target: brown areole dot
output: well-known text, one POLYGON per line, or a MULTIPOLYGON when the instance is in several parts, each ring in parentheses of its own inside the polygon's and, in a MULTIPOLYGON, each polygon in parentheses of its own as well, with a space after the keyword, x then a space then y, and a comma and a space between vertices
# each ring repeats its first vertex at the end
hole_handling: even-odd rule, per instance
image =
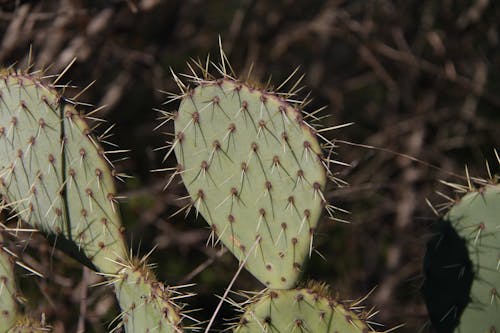
POLYGON ((243 110, 248 110, 248 102, 244 100, 243 102, 242 100, 241 106, 243 110))
POLYGON ((265 266, 266 270, 271 271, 272 269, 272 265, 270 264, 266 264, 265 266))
POLYGON ((266 181, 265 184, 266 189, 269 191, 272 189, 272 185, 270 181, 266 181))
POLYGON ((228 127, 228 129, 230 133, 234 133, 236 130, 236 125, 234 123, 230 123, 228 127))
POLYGON ((251 147, 252 151, 256 152, 258 151, 258 147, 257 143, 253 142, 252 144, 251 142, 251 147))
POLYGON ((294 236, 291 240, 292 244, 295 245, 298 243, 298 239, 295 237, 294 236))
POLYGON ((200 116, 198 112, 194 112, 192 115, 193 122, 195 123, 199 123, 199 120, 200 116))
POLYGON ((234 223, 235 221, 235 219, 233 215, 231 214, 229 214, 227 218, 229 222, 230 223, 234 223))

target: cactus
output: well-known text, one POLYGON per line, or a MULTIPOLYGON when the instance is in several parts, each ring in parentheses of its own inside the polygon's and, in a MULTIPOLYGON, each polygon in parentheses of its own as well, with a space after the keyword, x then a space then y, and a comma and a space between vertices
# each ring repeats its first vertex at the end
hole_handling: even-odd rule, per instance
MULTIPOLYGON (((317 137, 324 139, 313 126, 304 121, 309 116, 302 109, 304 103, 292 100, 293 93, 280 93, 258 88, 239 81, 225 71, 230 67, 221 47, 222 64, 214 66, 223 77, 217 78, 211 75, 208 68, 195 63, 202 73, 199 77, 190 65, 193 75, 186 75, 196 84, 194 88, 187 87, 174 73, 181 95, 173 94, 172 101, 180 100, 179 110, 174 113, 162 112, 167 120, 173 120, 175 129, 166 158, 174 151, 178 163, 173 176, 180 175, 189 193, 190 203, 182 208, 188 212, 193 208, 204 217, 211 229, 210 239, 214 245, 220 241, 240 260, 240 268, 244 267, 268 288, 238 307, 245 314, 233 328, 234 333, 273 332, 364 332, 373 331, 362 318, 330 297, 324 285, 311 283, 305 288, 295 289, 307 257, 311 255, 313 237, 324 207, 332 219, 333 208, 323 194, 328 178, 333 178, 329 169, 330 160, 324 156, 317 137)), ((205 332, 209 331, 215 312, 205 332)), ((231 283, 222 299, 228 295, 231 283)), ((326 146, 332 148, 333 144, 327 141, 326 146)))
POLYGON ((15 211, 17 216, 54 239, 57 245, 87 265, 108 277, 115 288, 120 305, 124 311, 122 315, 127 332, 142 332, 151 324, 151 329, 160 332, 180 332, 180 316, 168 292, 143 266, 144 262, 137 260, 140 265, 128 258, 115 196, 113 177, 106 154, 86 123, 83 115, 77 112, 71 101, 66 100, 51 86, 47 84, 38 76, 8 71, 3 71, 0 78, 0 190, 3 194, 3 207, 15 211))
POLYGON ((500 265, 500 184, 483 184, 477 189, 472 189, 453 205, 440 223, 441 232, 429 242, 425 265, 426 278, 423 288, 431 319, 439 332, 469 332, 488 333, 500 331, 500 265))
POLYGON ((17 289, 14 272, 15 257, 4 247, 4 242, 2 233, 0 231, 0 320, 0 332, 17 333, 44 333, 51 332, 51 328, 45 324, 43 319, 41 323, 28 317, 21 315, 19 310, 17 297, 19 293, 17 289))
POLYGON ((14 272, 13 268, 14 264, 10 255, 3 249, 3 242, 2 235, 0 232, 0 332, 6 332, 12 327, 13 327, 16 321, 18 311, 16 299, 16 287, 14 277, 14 272))
POLYGON ((300 110, 275 93, 257 89, 226 76, 219 80, 204 78, 195 89, 184 91, 181 104, 175 118, 175 139, 173 145, 183 180, 192 198, 192 204, 202 215, 213 230, 212 240, 221 241, 241 260, 247 256, 246 268, 267 287, 285 289, 295 286, 305 259, 311 251, 312 238, 325 202, 323 192, 327 178, 320 147, 313 129, 304 121, 300 110), (246 256, 252 248, 254 253, 246 256))
MULTIPOLYGON (((175 137, 167 156, 174 151, 179 162, 174 174, 181 174, 193 201, 184 208, 188 211, 193 207, 205 217, 212 229, 211 242, 225 244, 248 270, 268 288, 248 303, 242 318, 233 328, 235 332, 259 332, 264 324, 272 331, 373 332, 367 323, 368 314, 357 314, 358 302, 347 307, 331 298, 322 284, 310 284, 304 288, 295 289, 307 257, 311 255, 314 232, 324 208, 331 216, 333 209, 323 195, 329 174, 329 159, 324 157, 317 137, 323 137, 304 120, 301 103, 290 100, 293 93, 282 94, 252 87, 224 73, 222 79, 215 79, 204 69, 203 78, 193 77, 196 87, 190 90, 175 77, 182 90, 179 112, 171 116, 175 123, 175 137), (287 311, 273 311, 275 305, 287 311)), ((47 235, 62 249, 106 277, 115 290, 122 312, 117 319, 127 332, 183 332, 181 322, 184 317, 175 301, 179 297, 176 291, 158 282, 146 262, 146 257, 140 260, 129 256, 123 236, 109 160, 76 104, 66 99, 40 76, 19 72, 3 71, 0 77, 0 190, 2 194, 2 206, 47 235)), ((20 322, 12 329, 21 332, 39 329, 25 322, 20 322)))
POLYGON ((349 308, 333 299, 325 286, 317 283, 311 283, 305 288, 286 290, 270 290, 249 300, 249 303, 240 321, 234 329, 234 333, 291 332, 345 333, 350 332, 364 333, 373 331, 359 315, 349 308))

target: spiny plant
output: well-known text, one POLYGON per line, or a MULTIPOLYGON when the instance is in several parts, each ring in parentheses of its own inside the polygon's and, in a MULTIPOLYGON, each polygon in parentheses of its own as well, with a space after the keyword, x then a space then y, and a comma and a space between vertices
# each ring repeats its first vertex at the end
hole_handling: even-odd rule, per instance
POLYGON ((51 328, 44 323, 44 319, 40 322, 22 314, 18 305, 18 299, 21 294, 16 285, 14 269, 15 263, 18 262, 16 256, 5 247, 3 236, 0 232, 0 320, 0 332, 17 333, 39 333, 50 332, 51 328))
MULTIPOLYGON (((439 332, 467 332, 490 333, 500 331, 500 187, 497 177, 490 176, 488 180, 468 177, 468 185, 449 184, 454 190, 460 193, 461 197, 448 203, 449 208, 437 225, 439 231, 428 243, 424 266, 425 279, 422 290, 426 301, 432 323, 439 332)), ((498 164, 500 160, 497 154, 498 164)))
MULTIPOLYGON (((334 301, 325 290, 317 285, 295 289, 307 258, 311 255, 314 234, 324 208, 332 219, 338 219, 333 214, 336 208, 328 203, 324 193, 328 177, 339 183, 330 169, 331 162, 338 163, 325 155, 324 150, 331 152, 335 145, 320 133, 337 127, 318 130, 307 122, 308 118, 314 120, 316 112, 304 113, 304 107, 309 101, 296 101, 297 82, 288 93, 278 93, 279 89, 260 88, 238 80, 221 48, 221 64, 195 62, 189 65, 192 74, 184 75, 195 87, 188 86, 174 73, 181 94, 172 94, 168 102, 181 101, 177 112, 162 111, 165 122, 173 120, 174 128, 165 158, 174 152, 178 163, 167 185, 179 174, 189 193, 189 203, 177 212, 195 210, 204 217, 211 229, 210 242, 214 245, 221 242, 240 260, 240 269, 244 267, 268 288, 250 299, 243 306, 233 303, 244 313, 242 319, 232 327, 235 332, 280 332, 291 331, 330 332, 366 332, 374 330, 352 309, 334 301), (209 73, 211 64, 216 69, 218 77, 209 73), (317 137, 325 141, 321 145, 317 137)), ((220 301, 225 300, 234 278, 220 301)), ((208 332, 216 311, 205 332, 208 332)))
MULTIPOLYGON (((240 268, 220 301, 228 300, 227 296, 240 270, 245 267, 268 288, 237 307, 245 314, 230 328, 236 332, 308 331, 325 332, 373 332, 369 324, 372 311, 364 312, 357 301, 344 304, 335 300, 323 285, 311 283, 303 287, 297 287, 306 259, 311 255, 314 232, 324 209, 333 220, 336 208, 329 204, 324 193, 328 178, 340 183, 330 170, 330 163, 341 163, 324 156, 324 149, 330 154, 335 145, 320 134, 333 128, 316 129, 305 120, 316 119, 315 112, 307 114, 302 111, 307 101, 294 101, 296 85, 286 94, 240 82, 226 71, 227 59, 221 50, 220 79, 210 76, 207 67, 199 66, 203 74, 187 76, 197 85, 194 89, 188 87, 174 74, 182 94, 173 96, 172 101, 181 101, 178 113, 163 112, 168 120, 174 120, 176 131, 167 156, 174 151, 179 162, 173 175, 181 174, 191 196, 191 203, 184 207, 188 213, 193 207, 205 217, 212 230, 211 240, 213 244, 224 243, 240 261, 240 268), (294 309, 292 311, 274 311, 274 307, 294 309), (320 145, 318 137, 326 141, 320 145)), ((183 332, 180 321, 186 316, 175 303, 176 297, 184 297, 157 281, 147 263, 147 256, 139 260, 129 254, 124 239, 113 181, 118 175, 112 168, 107 152, 103 151, 100 138, 93 135, 86 121, 95 113, 83 114, 77 102, 64 98, 57 85, 61 74, 51 84, 41 74, 10 70, 2 71, 0 79, 0 190, 3 195, 1 208, 10 210, 12 218, 19 218, 48 236, 57 246, 107 278, 107 283, 113 286, 122 311, 118 319, 127 332, 183 332)), ((209 331, 221 303, 204 331, 209 331)))
POLYGON ((57 89, 58 76, 51 84, 39 73, 29 73, 8 69, 0 72, 0 190, 2 194, 2 209, 7 208, 14 212, 12 217, 17 217, 44 233, 56 243, 58 247, 73 255, 83 263, 108 278, 109 284, 114 286, 118 301, 123 311, 119 317, 128 332, 180 332, 181 316, 174 302, 171 289, 156 281, 145 260, 135 259, 128 255, 118 210, 113 178, 120 176, 112 169, 108 156, 111 152, 105 152, 87 124, 85 117, 92 117, 92 113, 85 115, 76 109, 78 103, 64 98, 57 89))

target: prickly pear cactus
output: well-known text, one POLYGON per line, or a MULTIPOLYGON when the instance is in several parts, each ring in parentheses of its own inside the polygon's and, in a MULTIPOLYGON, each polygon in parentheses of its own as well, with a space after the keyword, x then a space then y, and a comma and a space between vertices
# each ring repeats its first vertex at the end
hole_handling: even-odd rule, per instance
POLYGON ((0 332, 6 332, 15 324, 17 316, 16 291, 15 281, 14 279, 13 262, 11 256, 3 250, 2 237, 0 233, 0 332))
POLYGON ((428 249, 426 257, 426 278, 424 286, 424 293, 432 319, 439 332, 455 332, 464 333, 468 332, 487 333, 500 331, 500 185, 486 185, 477 190, 466 194, 451 208, 444 218, 444 223, 448 225, 428 249), (444 251, 454 251, 448 256, 438 254, 444 251), (446 281, 442 277, 447 276, 446 281))
POLYGON ((72 249, 73 253, 83 252, 82 261, 89 258, 98 269, 107 273, 114 273, 119 269, 115 262, 118 258, 124 258, 126 253, 123 238, 120 231, 120 221, 114 200, 115 192, 111 173, 103 151, 91 134, 81 115, 53 89, 35 77, 16 73, 0 75, 0 190, 4 195, 5 206, 15 211, 20 218, 47 234, 56 238, 56 242, 67 242, 68 246, 74 243, 77 247, 72 249))
POLYGON ((251 333, 306 332, 329 333, 342 333, 353 332, 365 333, 374 331, 355 312, 331 298, 321 285, 312 285, 307 288, 286 290, 269 290, 248 305, 240 321, 234 329, 234 333, 251 333))
POLYGON ((185 91, 178 111, 175 117, 175 139, 172 146, 179 164, 178 169, 189 192, 194 208, 201 213, 212 229, 215 242, 221 240, 235 255, 239 260, 246 260, 245 266, 252 274, 269 288, 284 289, 295 286, 304 262, 311 250, 313 235, 325 202, 323 195, 326 181, 326 174, 320 147, 314 131, 303 119, 301 111, 276 94, 251 87, 230 78, 226 77, 218 80, 201 80, 195 89, 185 91))

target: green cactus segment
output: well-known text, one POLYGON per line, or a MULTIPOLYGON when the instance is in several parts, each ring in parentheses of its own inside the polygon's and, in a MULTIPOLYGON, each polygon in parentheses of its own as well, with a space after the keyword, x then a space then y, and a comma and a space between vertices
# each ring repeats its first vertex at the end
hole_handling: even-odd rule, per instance
POLYGON ((102 150, 80 115, 55 90, 43 83, 37 78, 21 74, 12 73, 0 76, 0 190, 4 195, 5 206, 16 212, 19 217, 45 233, 56 238, 55 243, 75 244, 76 250, 72 249, 73 253, 83 252, 83 258, 91 258, 92 262, 101 272, 115 273, 120 269, 115 261, 126 257, 124 240, 119 230, 121 222, 114 202, 114 190, 111 171, 105 161, 102 150))
POLYGON ((85 249, 85 252, 96 266, 103 272, 116 272, 117 267, 115 261, 123 260, 126 256, 125 244, 121 230, 121 221, 117 205, 113 178, 104 151, 90 134, 90 130, 85 122, 77 113, 71 105, 66 104, 64 110, 64 162, 66 173, 66 198, 68 215, 71 231, 71 237, 77 244, 79 248, 85 249))
POLYGON ((310 254, 313 234, 325 203, 322 192, 326 182, 326 174, 319 144, 313 130, 302 119, 301 112, 277 95, 256 89, 229 79, 205 82, 184 96, 175 119, 175 138, 173 144, 183 179, 192 199, 192 204, 203 216, 213 231, 212 237, 215 242, 220 240, 241 260, 246 259, 246 268, 258 279, 270 288, 280 289, 294 287, 305 259, 310 254))
POLYGON ((351 333, 358 332, 362 333, 373 332, 370 328, 358 315, 322 292, 311 288, 306 289, 284 290, 271 290, 259 298, 256 302, 249 305, 234 331, 236 333, 261 333, 304 332, 327 333, 351 333))
POLYGON ((483 333, 500 332, 500 296, 498 292, 500 288, 500 185, 487 185, 465 195, 454 205, 438 224, 439 231, 434 238, 429 241, 424 263, 425 278, 422 290, 424 295, 432 322, 438 332, 443 333, 461 333, 472 332, 483 333))
POLYGON ((457 328, 459 333, 474 332, 481 333, 500 332, 500 185, 487 185, 477 191, 466 195, 450 210, 446 217, 454 226, 457 231, 466 241, 468 250, 474 273, 474 278, 470 294, 470 302, 464 310, 457 328))
MULTIPOLYGON (((6 332, 15 324, 17 315, 16 290, 13 268, 12 258, 3 250, 1 242, 0 243, 0 332, 6 332)), ((1 235, 0 236, 0 241, 2 240, 1 235)))
POLYGON ((118 280, 115 284, 116 295, 122 310, 121 318, 127 333, 160 332, 158 333, 182 332, 181 323, 181 317, 178 309, 172 299, 173 293, 162 284, 157 282, 153 274, 146 268, 132 268, 135 266, 126 267, 120 272, 118 280))

